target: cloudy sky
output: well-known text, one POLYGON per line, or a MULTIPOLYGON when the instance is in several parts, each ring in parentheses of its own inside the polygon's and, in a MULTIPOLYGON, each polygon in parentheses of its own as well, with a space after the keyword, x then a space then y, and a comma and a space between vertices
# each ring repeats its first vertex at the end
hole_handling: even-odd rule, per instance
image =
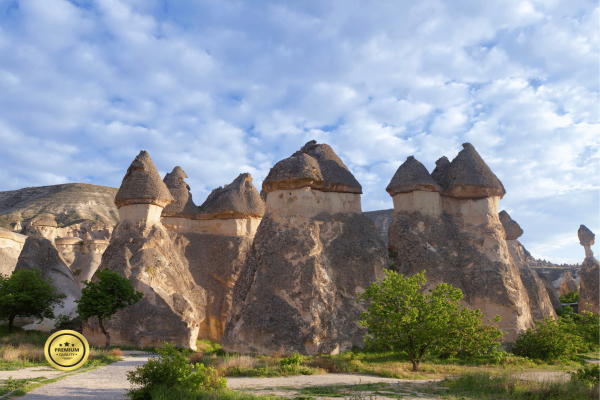
POLYGON ((464 142, 472 143, 508 191, 500 204, 526 231, 520 240, 535 256, 558 262, 581 262, 585 255, 575 233, 582 223, 600 235, 599 10, 598 1, 576 0, 447 0, 333 0, 271 1, 187 0, 0 0, 0 191, 76 181, 118 187, 130 162, 143 149, 148 151, 162 175, 178 164, 186 171, 196 204, 201 204, 212 189, 232 181, 240 172, 250 172, 258 189, 272 166, 312 139, 330 144, 363 186, 363 211, 392 208, 392 201, 384 189, 400 164, 412 154, 432 171, 439 156, 455 157, 464 142))

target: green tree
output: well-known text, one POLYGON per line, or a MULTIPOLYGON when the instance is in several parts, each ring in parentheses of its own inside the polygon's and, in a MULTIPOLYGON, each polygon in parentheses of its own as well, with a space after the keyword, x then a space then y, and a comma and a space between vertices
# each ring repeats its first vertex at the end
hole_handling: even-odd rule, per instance
MULTIPOLYGON (((366 300, 371 302, 367 312, 361 314, 360 326, 367 326, 366 345, 372 347, 386 346, 394 350, 404 350, 408 352, 414 371, 418 371, 419 365, 424 355, 432 350, 445 351, 463 350, 471 353, 487 351, 491 347, 498 347, 503 334, 496 326, 483 324, 482 318, 485 318, 480 310, 471 310, 457 303, 463 296, 461 290, 454 288, 449 284, 441 284, 427 294, 419 290, 426 281, 424 271, 413 276, 406 277, 393 271, 384 270, 386 276, 384 280, 378 280, 366 288, 357 301, 366 300)), ((495 320, 500 322, 500 317, 496 315, 495 320)))
POLYGON ((14 271, 10 276, 0 274, 0 320, 8 320, 8 333, 12 331, 13 322, 16 317, 33 317, 42 320, 45 318, 54 318, 53 306, 58 305, 63 305, 62 299, 66 298, 65 294, 58 292, 56 288, 52 285, 52 281, 47 282, 41 279, 40 270, 35 269, 31 270, 24 270, 14 271))
POLYGON ((513 348, 513 353, 521 356, 550 361, 573 354, 583 347, 584 343, 583 339, 575 333, 570 333, 570 331, 576 331, 577 328, 572 320, 561 323, 558 322, 551 317, 546 317, 542 322, 535 321, 535 326, 528 329, 518 337, 513 348))
POLYGON ((105 351, 109 349, 110 343, 110 334, 106 331, 103 323, 104 319, 111 319, 118 311, 136 303, 142 299, 143 294, 135 290, 128 280, 117 273, 107 269, 97 270, 97 282, 82 281, 86 285, 82 290, 82 296, 78 303, 77 311, 83 322, 94 316, 98 317, 100 329, 106 337, 105 351))
POLYGON ((559 301, 564 304, 567 303, 578 303, 579 299, 579 293, 576 291, 572 291, 567 294, 563 295, 559 297, 559 301))

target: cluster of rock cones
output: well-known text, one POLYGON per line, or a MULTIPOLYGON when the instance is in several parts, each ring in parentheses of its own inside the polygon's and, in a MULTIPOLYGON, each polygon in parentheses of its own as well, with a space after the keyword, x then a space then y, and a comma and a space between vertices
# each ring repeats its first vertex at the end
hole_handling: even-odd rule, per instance
MULTIPOLYGON (((384 267, 409 275, 425 270, 428 288, 444 282, 462 289, 466 306, 481 309, 486 316, 500 315, 506 341, 513 341, 536 320, 556 315, 554 309, 561 306, 553 290, 525 261, 525 248, 516 240, 524 233, 505 211, 498 212, 499 200, 506 194, 505 187, 468 142, 453 161, 440 157, 432 174, 412 156, 398 168, 386 190, 393 197, 394 209, 386 247, 372 221, 361 212, 362 187, 330 146, 311 141, 290 157, 275 164, 264 181, 261 194, 254 188, 250 174, 242 174, 227 186, 215 189, 200 207, 194 205, 184 170, 177 166, 162 181, 148 153, 143 150, 130 165, 115 199, 120 218, 101 257, 96 256, 82 276, 93 279, 96 268, 109 268, 127 278, 145 297, 138 303, 123 310, 106 324, 113 344, 155 345, 165 340, 194 350, 197 337, 220 342, 226 351, 268 354, 277 353, 334 354, 363 344, 365 330, 356 324, 367 304, 355 301, 364 288, 383 276, 384 267)), ((38 267, 57 278, 75 300, 83 278, 76 278, 65 259, 70 257, 66 247, 59 253, 50 232, 40 232, 37 238, 28 238, 16 269, 38 267)), ((580 297, 588 310, 598 313, 598 262, 590 251, 595 236, 582 226, 578 234, 587 254, 582 268, 580 297)), ((96 320, 84 323, 84 334, 92 344, 103 344, 105 339, 96 320)))

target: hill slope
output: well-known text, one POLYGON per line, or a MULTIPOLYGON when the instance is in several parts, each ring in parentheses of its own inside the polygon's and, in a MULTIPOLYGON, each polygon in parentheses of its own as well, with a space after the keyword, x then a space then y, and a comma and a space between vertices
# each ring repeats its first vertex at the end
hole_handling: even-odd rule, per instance
POLYGON ((69 226, 86 222, 91 225, 113 227, 119 220, 117 208, 113 202, 118 189, 109 187, 79 183, 68 183, 59 185, 32 187, 9 191, 0 192, 0 227, 12 230, 16 222, 27 222, 42 216, 54 215, 59 227, 69 226))

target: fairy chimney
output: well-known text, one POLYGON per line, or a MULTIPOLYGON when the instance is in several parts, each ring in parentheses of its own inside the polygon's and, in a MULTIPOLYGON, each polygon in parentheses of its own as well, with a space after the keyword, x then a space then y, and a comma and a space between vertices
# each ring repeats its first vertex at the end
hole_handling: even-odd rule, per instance
POLYGON ((581 266, 580 275, 579 303, 578 312, 589 311, 599 315, 600 312, 600 286, 599 282, 600 278, 600 264, 593 254, 591 247, 594 243, 595 235, 586 226, 581 225, 578 232, 580 243, 585 248, 585 258, 581 266))

